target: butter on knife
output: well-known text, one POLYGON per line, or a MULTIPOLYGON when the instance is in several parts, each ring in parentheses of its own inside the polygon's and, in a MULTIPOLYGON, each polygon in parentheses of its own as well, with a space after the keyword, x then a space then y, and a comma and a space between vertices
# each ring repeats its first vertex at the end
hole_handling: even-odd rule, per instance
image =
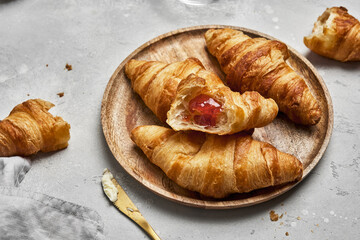
POLYGON ((105 168, 103 172, 102 180, 102 184, 105 194, 106 194, 110 201, 114 202, 117 200, 118 190, 112 181, 113 177, 112 173, 106 168, 105 168))
POLYGON ((120 211, 140 226, 143 230, 147 232, 150 237, 155 240, 160 240, 160 238, 155 232, 150 225, 145 219, 140 212, 127 195, 123 189, 116 180, 111 173, 106 167, 103 172, 102 183, 103 189, 109 200, 113 202, 114 206, 120 211))

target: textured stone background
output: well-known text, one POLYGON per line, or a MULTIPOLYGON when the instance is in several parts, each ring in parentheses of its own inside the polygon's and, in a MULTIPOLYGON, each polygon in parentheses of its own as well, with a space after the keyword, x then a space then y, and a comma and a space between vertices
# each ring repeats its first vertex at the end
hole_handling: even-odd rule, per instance
POLYGON ((89 207, 99 212, 104 222, 107 239, 147 239, 146 235, 136 226, 111 206, 104 196, 100 184, 102 170, 106 167, 111 169, 135 204, 163 239, 360 239, 360 186, 360 136, 360 63, 342 63, 324 58, 310 52, 302 42, 303 37, 309 34, 316 19, 328 7, 339 5, 347 7, 352 15, 360 19, 360 5, 358 0, 346 1, 249 1, 216 1, 207 6, 189 6, 175 0, 155 1, 66 0, 62 1, 30 0, 0 1, 0 119, 4 119, 15 105, 30 98, 42 98, 52 102, 57 106, 51 111, 61 116, 71 124, 71 139, 67 150, 49 154, 39 154, 33 157, 33 165, 20 188, 43 193, 89 207), (319 164, 302 183, 287 193, 271 201, 247 208, 219 211, 204 210, 183 206, 164 199, 152 193, 134 180, 119 166, 109 150, 103 136, 100 120, 100 111, 102 96, 110 76, 127 55, 143 43, 159 35, 179 28, 204 24, 223 24, 240 26, 260 31, 279 39, 296 49, 312 62, 324 79, 332 97, 335 115, 334 130, 328 149, 319 164), (269 218, 270 209, 285 216, 274 223, 269 218), (67 62, 72 65, 73 71, 63 70, 67 62), (64 92, 63 98, 58 97, 58 92, 64 92))

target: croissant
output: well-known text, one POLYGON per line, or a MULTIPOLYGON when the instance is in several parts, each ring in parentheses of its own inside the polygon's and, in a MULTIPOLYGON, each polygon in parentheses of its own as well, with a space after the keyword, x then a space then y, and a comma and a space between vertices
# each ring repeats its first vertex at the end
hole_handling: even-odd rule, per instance
POLYGON ((39 99, 31 99, 20 104, 14 107, 9 116, 0 122, 0 156, 4 157, 17 155, 22 156, 26 156, 34 154, 39 151, 46 152, 53 151, 65 148, 68 146, 68 141, 70 138, 70 132, 69 134, 70 125, 60 117, 55 117, 47 111, 54 106, 52 103, 39 99))
POLYGON ((195 58, 189 58, 184 61, 167 64, 161 62, 130 60, 125 66, 125 73, 131 80, 133 89, 139 94, 146 104, 162 122, 168 119, 167 123, 177 130, 196 130, 224 135, 256 127, 261 127, 269 123, 276 117, 278 110, 276 103, 271 99, 264 99, 261 95, 256 92, 247 93, 242 96, 238 93, 233 92, 227 87, 223 83, 217 75, 205 69, 199 60, 195 58))
POLYGON ((198 192, 206 196, 217 198, 223 198, 231 194, 248 192, 258 189, 294 181, 301 179, 303 170, 302 164, 298 159, 291 155, 281 152, 271 145, 263 142, 256 141, 246 132, 242 132, 237 134, 221 136, 194 131, 181 132, 175 132, 174 130, 158 126, 139 126, 132 130, 131 137, 135 144, 140 147, 150 161, 161 168, 168 177, 180 186, 187 189, 198 192))
POLYGON ((260 38, 251 38, 240 31, 229 29, 210 29, 205 34, 205 39, 209 52, 217 58, 223 71, 225 72, 227 85, 233 90, 242 92, 249 91, 256 91, 265 97, 273 98, 278 105, 279 110, 285 113, 290 119, 296 123, 307 125, 312 125, 318 123, 321 117, 321 110, 316 100, 310 91, 303 78, 294 71, 285 61, 290 56, 286 45, 282 42, 260 38))
POLYGON ((167 114, 168 117, 167 122, 174 130, 196 130, 204 132, 222 135, 226 134, 230 134, 258 127, 262 127, 270 123, 276 117, 278 110, 277 104, 271 99, 266 99, 256 92, 246 92, 242 94, 232 91, 222 83, 214 85, 208 85, 204 79, 193 74, 191 74, 185 79, 181 81, 178 87, 176 97, 167 114))
POLYGON ((316 53, 323 56, 344 62, 349 61, 360 61, 360 22, 355 18, 349 14, 347 9, 343 7, 333 7, 331 8, 327 8, 325 12, 318 18, 314 25, 311 36, 304 37, 304 44, 310 49, 316 53))

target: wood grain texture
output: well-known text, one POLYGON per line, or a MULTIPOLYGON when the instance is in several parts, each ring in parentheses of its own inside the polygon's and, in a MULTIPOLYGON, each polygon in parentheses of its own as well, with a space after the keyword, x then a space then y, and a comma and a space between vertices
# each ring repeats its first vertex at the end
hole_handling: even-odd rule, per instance
MULTIPOLYGON (((257 190, 247 194, 234 194, 225 199, 217 200, 204 197, 197 193, 189 191, 180 187, 173 182, 156 166, 151 163, 142 152, 130 139, 130 132, 136 126, 152 124, 163 125, 145 105, 137 94, 131 88, 130 80, 125 77, 124 66, 129 59, 148 60, 155 60, 169 62, 181 61, 189 57, 195 57, 201 60, 206 68, 215 72, 223 80, 225 76, 220 69, 216 59, 207 52, 204 37, 204 33, 211 28, 222 28, 226 27, 240 30, 252 37, 262 37, 277 40, 265 34, 252 30, 239 27, 216 25, 207 25, 181 29, 164 34, 142 45, 127 57, 116 70, 109 81, 103 96, 101 115, 103 131, 108 145, 114 156, 120 164, 129 174, 146 187, 157 194, 170 200, 190 206, 213 209, 223 209, 249 206, 269 200, 284 193, 294 187, 297 183, 257 190)), ((310 89, 318 101, 323 113, 321 120, 317 125, 309 127, 294 124, 281 112, 274 121, 265 127, 256 129, 253 135, 255 139, 270 143, 282 151, 294 155, 300 159, 304 166, 304 179, 320 160, 329 142, 333 126, 333 108, 331 98, 324 82, 310 62, 289 46, 290 57, 287 62, 296 71, 305 78, 310 89)))

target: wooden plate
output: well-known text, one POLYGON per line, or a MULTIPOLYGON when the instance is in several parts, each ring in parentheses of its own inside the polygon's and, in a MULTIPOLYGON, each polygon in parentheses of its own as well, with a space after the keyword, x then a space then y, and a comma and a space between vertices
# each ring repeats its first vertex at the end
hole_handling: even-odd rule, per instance
MULTIPOLYGON (((262 37, 270 39, 274 38, 256 31, 239 27, 215 25, 184 28, 164 34, 142 45, 132 53, 121 63, 112 76, 107 86, 103 97, 101 115, 103 130, 107 143, 113 154, 122 167, 133 177, 146 187, 162 197, 187 205, 204 208, 221 209, 243 207, 259 203, 276 197, 294 187, 297 183, 257 190, 246 194, 234 194, 227 198, 219 200, 206 198, 197 193, 183 189, 170 180, 159 168, 151 163, 140 150, 134 145, 129 136, 132 129, 137 126, 150 124, 163 125, 145 105, 139 96, 132 91, 130 80, 125 77, 124 66, 129 59, 154 60, 169 62, 181 61, 189 57, 196 57, 200 59, 206 68, 215 72, 224 80, 224 75, 221 71, 216 59, 208 53, 205 46, 204 33, 211 28, 221 28, 228 27, 240 30, 252 37, 262 37)), ((298 73, 304 76, 311 90, 317 99, 323 111, 322 119, 316 126, 306 127, 294 124, 282 114, 278 115, 274 122, 263 128, 256 129, 253 136, 259 140, 271 143, 280 150, 297 156, 302 162, 304 166, 304 177, 308 175, 321 158, 329 142, 333 125, 333 109, 331 99, 325 83, 310 62, 289 46, 291 57, 288 62, 298 73)))

